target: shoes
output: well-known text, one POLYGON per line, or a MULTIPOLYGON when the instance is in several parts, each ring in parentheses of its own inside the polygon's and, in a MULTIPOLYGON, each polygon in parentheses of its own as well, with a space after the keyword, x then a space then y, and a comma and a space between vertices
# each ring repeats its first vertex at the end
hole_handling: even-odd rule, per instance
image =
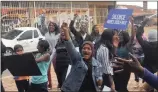
POLYGON ((48 84, 48 90, 51 90, 52 89, 52 85, 50 84, 48 84))
POLYGON ((53 87, 50 88, 49 86, 48 89, 49 90, 53 89, 51 88, 53 87))

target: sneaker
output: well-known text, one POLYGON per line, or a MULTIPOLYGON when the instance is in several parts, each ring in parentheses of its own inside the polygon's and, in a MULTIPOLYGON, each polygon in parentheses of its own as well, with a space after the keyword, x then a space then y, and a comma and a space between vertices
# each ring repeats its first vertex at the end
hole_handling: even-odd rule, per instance
POLYGON ((48 85, 48 90, 51 90, 52 89, 52 85, 48 85))
POLYGON ((48 90, 51 90, 53 88, 48 87, 48 90))

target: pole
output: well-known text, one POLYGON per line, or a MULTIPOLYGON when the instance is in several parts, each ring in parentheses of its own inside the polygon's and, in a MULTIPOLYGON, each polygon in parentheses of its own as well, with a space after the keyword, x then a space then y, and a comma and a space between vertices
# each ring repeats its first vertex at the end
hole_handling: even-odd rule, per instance
POLYGON ((96 23, 97 25, 97 21, 96 8, 96 4, 94 4, 94 21, 93 19, 95 25, 96 23))
POLYGON ((72 0, 71 2, 71 15, 72 13, 72 0))
POLYGON ((36 15, 36 11, 35 0, 34 2, 34 13, 35 25, 36 29, 37 27, 36 23, 37 21, 36 15))
POLYGON ((29 25, 26 25, 30 27, 31 25, 31 15, 30 11, 31 13, 30 7, 30 3, 32 2, 29 2, 28 12, 29 14, 29 25))
POLYGON ((91 33, 90 30, 90 12, 89 14, 90 10, 89 12, 89 5, 87 0, 88 12, 88 33, 90 34, 91 33))

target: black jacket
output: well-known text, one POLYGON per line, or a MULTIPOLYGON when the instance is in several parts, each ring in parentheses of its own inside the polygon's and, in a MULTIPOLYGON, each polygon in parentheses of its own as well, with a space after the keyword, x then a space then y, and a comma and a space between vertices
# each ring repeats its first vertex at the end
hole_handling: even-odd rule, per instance
POLYGON ((64 41, 58 41, 58 42, 55 48, 56 48, 56 67, 60 68, 61 67, 67 66, 71 63, 70 59, 71 60, 69 55, 65 46, 64 41))
POLYGON ((142 27, 139 27, 137 32, 136 37, 143 50, 144 54, 145 55, 143 64, 145 68, 147 68, 150 72, 154 73, 157 72, 158 68, 158 45, 157 47, 158 43, 157 45, 158 42, 150 42, 143 40, 142 36, 144 32, 144 27, 140 26, 142 27))

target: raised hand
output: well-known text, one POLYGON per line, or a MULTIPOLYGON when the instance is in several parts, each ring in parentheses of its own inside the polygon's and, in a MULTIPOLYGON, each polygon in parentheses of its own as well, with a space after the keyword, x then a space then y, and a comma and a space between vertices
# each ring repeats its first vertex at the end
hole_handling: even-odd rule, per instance
POLYGON ((62 26, 61 27, 61 32, 62 30, 61 35, 64 40, 69 40, 70 38, 69 31, 68 24, 63 22, 62 26))
POLYGON ((130 18, 131 26, 134 22, 134 19, 132 15, 130 18))
POLYGON ((129 46, 130 45, 133 43, 135 35, 136 35, 134 28, 134 20, 133 16, 130 17, 131 27, 131 38, 129 42, 129 46))
POLYGON ((76 14, 74 14, 74 16, 73 20, 75 21, 77 19, 78 15, 76 14))

